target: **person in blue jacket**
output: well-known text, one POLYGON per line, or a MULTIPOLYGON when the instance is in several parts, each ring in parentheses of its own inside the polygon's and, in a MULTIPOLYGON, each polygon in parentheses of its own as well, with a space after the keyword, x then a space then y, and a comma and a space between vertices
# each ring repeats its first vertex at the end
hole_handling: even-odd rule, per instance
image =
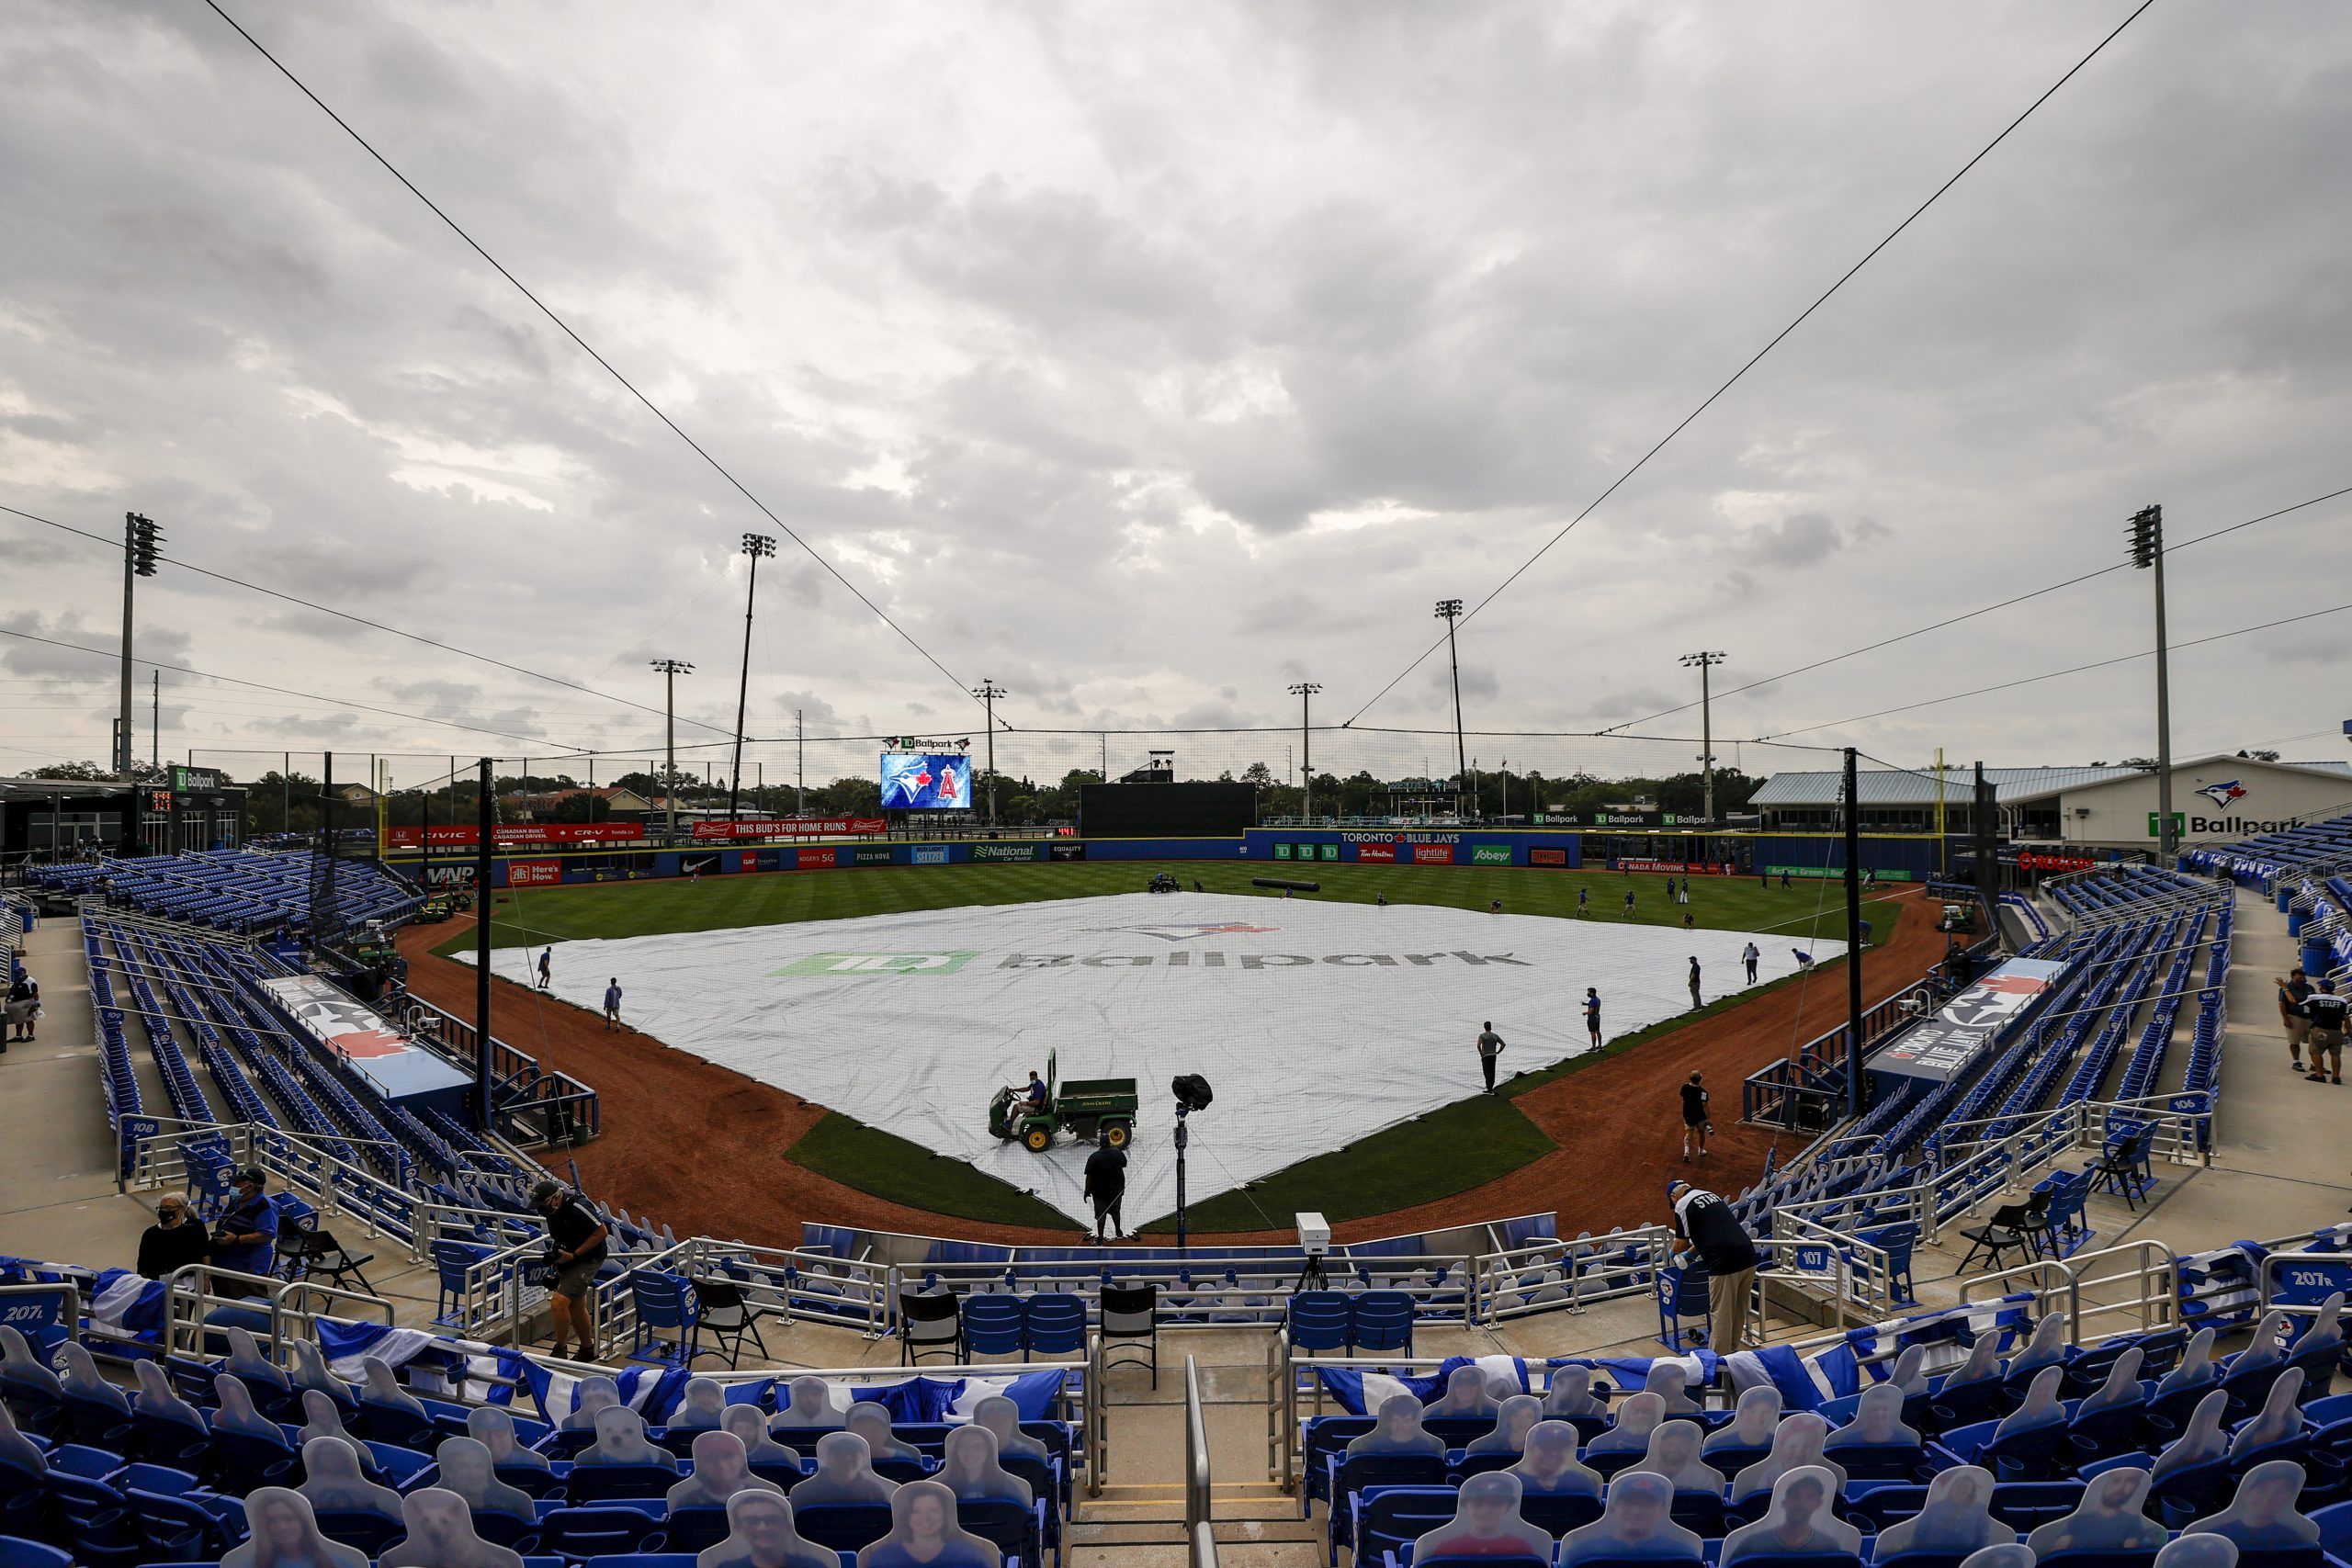
MULTIPOLYGON (((266 1195, 266 1173, 257 1167, 245 1167, 235 1173, 233 1199, 215 1224, 212 1266, 246 1274, 268 1276, 274 1269, 276 1241, 279 1232, 279 1215, 266 1195)), ((221 1293, 254 1294, 252 1288, 233 1289, 235 1281, 221 1281, 221 1293)))

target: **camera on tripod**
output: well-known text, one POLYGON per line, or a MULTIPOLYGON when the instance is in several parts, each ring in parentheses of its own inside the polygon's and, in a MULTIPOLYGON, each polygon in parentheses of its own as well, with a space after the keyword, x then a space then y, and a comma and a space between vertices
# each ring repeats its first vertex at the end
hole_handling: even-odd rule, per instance
POLYGON ((1187 1119, 1191 1111, 1206 1109, 1215 1098, 1206 1078, 1196 1073, 1173 1077, 1170 1088, 1175 1101, 1175 1125, 1172 1143, 1176 1152, 1176 1211, 1177 1246, 1180 1250, 1187 1247, 1186 1201, 1186 1155, 1190 1143, 1187 1119))
POLYGON ((1329 1289, 1329 1281, 1321 1261, 1330 1247, 1330 1224, 1321 1212, 1297 1212, 1294 1217, 1301 1249, 1306 1260, 1294 1292, 1315 1289, 1329 1289))

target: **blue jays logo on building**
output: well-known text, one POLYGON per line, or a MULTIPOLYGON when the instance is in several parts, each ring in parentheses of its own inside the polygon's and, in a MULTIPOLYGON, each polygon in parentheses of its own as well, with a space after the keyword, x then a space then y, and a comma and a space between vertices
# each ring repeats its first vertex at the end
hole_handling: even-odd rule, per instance
POLYGON ((2244 797, 2249 793, 2238 780, 2234 779, 2205 786, 2196 791, 2198 795, 2212 801, 2217 809, 2226 809, 2234 802, 2244 797))

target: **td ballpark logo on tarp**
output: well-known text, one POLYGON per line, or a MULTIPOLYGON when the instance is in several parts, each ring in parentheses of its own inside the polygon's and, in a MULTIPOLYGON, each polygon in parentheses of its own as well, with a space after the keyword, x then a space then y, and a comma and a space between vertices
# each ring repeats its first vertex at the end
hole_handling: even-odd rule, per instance
POLYGON ((955 973, 978 953, 972 949, 939 953, 820 953, 804 955, 770 973, 774 976, 895 975, 955 973))

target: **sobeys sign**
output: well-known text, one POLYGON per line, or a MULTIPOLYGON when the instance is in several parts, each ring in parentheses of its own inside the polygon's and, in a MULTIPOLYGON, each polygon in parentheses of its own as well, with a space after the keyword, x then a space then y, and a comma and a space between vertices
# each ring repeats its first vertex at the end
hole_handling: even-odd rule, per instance
POLYGON ((1479 845, 1472 847, 1471 864, 1512 864, 1512 851, 1508 845, 1479 845))

